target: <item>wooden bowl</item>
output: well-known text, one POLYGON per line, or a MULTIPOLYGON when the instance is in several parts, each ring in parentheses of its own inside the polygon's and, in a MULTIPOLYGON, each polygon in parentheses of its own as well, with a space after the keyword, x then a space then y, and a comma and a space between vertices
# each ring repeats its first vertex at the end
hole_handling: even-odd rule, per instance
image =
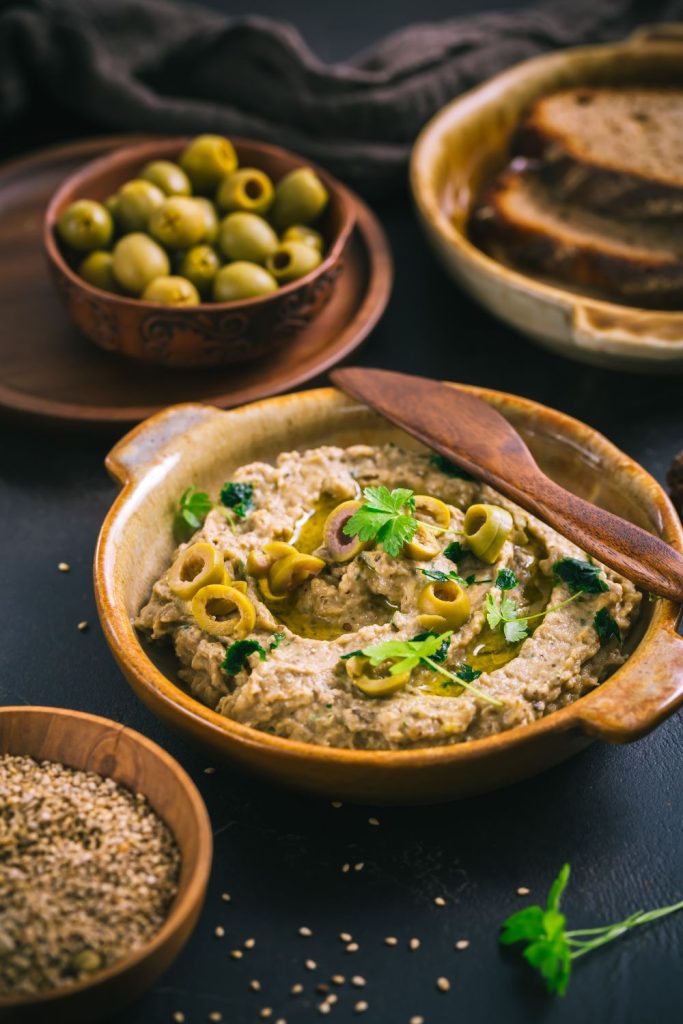
POLYGON ((108 1016, 150 987, 177 956, 194 928, 205 898, 212 857, 212 832, 205 804, 189 776, 169 754, 144 736, 113 721, 78 711, 39 707, 0 707, 0 752, 55 761, 74 768, 96 772, 144 795, 173 833, 181 853, 179 890, 165 923, 149 942, 118 962, 83 981, 35 995, 0 997, 0 1020, 20 1024, 44 1024, 48 1020, 81 1024, 108 1016))
POLYGON ((54 231, 61 212, 77 198, 90 198, 103 201, 152 159, 176 160, 189 139, 178 138, 134 144, 97 159, 67 178, 48 204, 44 222, 44 243, 50 269, 72 320, 88 338, 103 349, 149 363, 179 367, 214 366, 244 362, 260 357, 282 344, 313 321, 329 301, 342 268, 345 250, 355 223, 354 201, 346 189, 331 175, 300 157, 274 146, 247 140, 233 139, 240 165, 260 167, 275 181, 299 166, 313 166, 331 195, 320 225, 326 244, 326 256, 313 272, 278 289, 273 295, 228 303, 202 303, 193 307, 169 307, 103 291, 85 282, 66 258, 54 231))
POLYGON ((540 96, 577 85, 683 84, 683 34, 679 27, 653 26, 652 30, 643 29, 623 43, 564 50, 525 61, 445 106, 424 128, 414 146, 411 162, 411 185, 420 219, 434 250, 451 276, 493 314, 552 350, 579 361, 627 370, 683 371, 683 312, 645 310, 599 299, 510 268, 482 252, 469 240, 466 228, 472 206, 483 185, 507 162, 510 139, 526 110, 540 96))
MULTIPOLYGON (((327 444, 382 443, 389 441, 420 451, 422 446, 386 421, 333 389, 321 389, 270 399, 230 411, 190 404, 173 407, 142 423, 115 446, 107 460, 107 469, 124 487, 102 525, 95 560, 95 588, 100 620, 115 657, 134 690, 156 714, 220 754, 276 782, 323 796, 364 803, 403 803, 436 802, 490 790, 529 776, 579 751, 594 738, 623 743, 644 735, 683 702, 683 639, 674 631, 679 608, 664 600, 645 602, 630 659, 599 688, 566 708, 526 726, 467 743, 406 751, 344 750, 302 743, 252 729, 218 714, 191 697, 176 676, 175 660, 170 649, 142 642, 131 622, 149 595, 152 584, 169 564, 174 547, 170 521, 179 496, 190 482, 215 493, 236 466, 255 460, 271 460, 281 451, 327 444)), ((491 403, 515 424, 544 470, 566 488, 628 518, 683 550, 683 530, 670 502, 654 478, 590 427, 527 399, 473 387, 470 391, 491 403)))

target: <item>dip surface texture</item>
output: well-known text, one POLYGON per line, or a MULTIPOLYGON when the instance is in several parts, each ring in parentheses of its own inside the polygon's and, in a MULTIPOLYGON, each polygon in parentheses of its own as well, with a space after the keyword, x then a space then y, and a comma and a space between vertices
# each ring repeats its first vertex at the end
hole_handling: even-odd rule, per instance
MULTIPOLYGON (((157 581, 135 624, 156 640, 171 639, 181 665, 180 676, 195 697, 234 721, 287 738, 335 747, 367 749, 406 749, 470 741, 523 725, 567 705, 598 684, 627 658, 617 637, 600 635, 594 617, 600 611, 624 640, 637 613, 641 595, 629 581, 593 561, 604 590, 576 594, 552 569, 561 559, 589 560, 575 545, 486 485, 460 476, 436 457, 395 447, 358 445, 347 448, 327 447, 281 454, 274 465, 257 462, 234 471, 231 481, 253 485, 253 507, 240 519, 219 506, 211 510, 190 543, 209 542, 224 558, 227 584, 239 579, 257 614, 248 638, 260 644, 231 675, 222 664, 237 636, 216 636, 199 627, 190 601, 173 592, 167 572, 157 581), (368 696, 358 687, 343 656, 389 640, 408 641, 426 633, 419 603, 426 586, 440 586, 423 572, 457 573, 470 604, 466 621, 453 631, 442 668, 451 675, 463 670, 479 692, 464 687, 420 661, 402 687, 387 696, 368 696), (363 489, 382 485, 440 499, 450 510, 449 526, 427 531, 434 550, 425 557, 387 554, 381 543, 370 542, 346 562, 336 562, 323 538, 327 516, 344 501, 363 501, 363 489), (250 554, 272 541, 284 542, 325 561, 324 569, 283 596, 264 595, 263 582, 246 571, 250 554), (466 547, 454 555, 453 544, 462 542, 466 509, 476 504, 498 507, 511 515, 511 531, 492 565, 480 560, 466 547), (501 623, 492 628, 486 612, 506 598, 515 602, 516 615, 528 618, 527 635, 522 641, 508 642, 501 623), (516 582, 509 590, 495 587, 501 569, 511 570, 516 582)), ((418 502, 416 518, 425 522, 418 502)))

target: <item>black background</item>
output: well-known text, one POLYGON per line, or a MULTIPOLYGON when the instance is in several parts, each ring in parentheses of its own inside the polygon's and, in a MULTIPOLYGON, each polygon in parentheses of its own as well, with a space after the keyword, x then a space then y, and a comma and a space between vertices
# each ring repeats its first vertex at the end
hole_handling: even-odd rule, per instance
MULTIPOLYGON (((49 704, 89 710, 136 727, 169 749, 192 774, 207 801, 215 832, 215 857, 210 892, 198 928, 182 955, 153 991, 109 1024, 162 1024, 180 1009, 192 1024, 219 1010, 233 1024, 256 1022, 264 1005, 291 1024, 318 1019, 314 984, 336 973, 366 977, 364 992, 343 987, 329 1020, 405 1024, 417 1013, 429 1024, 499 1022, 643 1024, 681 1020, 683 916, 652 926, 580 962, 564 1001, 546 995, 526 967, 496 945, 499 922, 524 903, 514 890, 525 884, 540 898, 565 859, 574 869, 565 907, 575 928, 619 919, 635 908, 670 903, 683 897, 680 770, 683 721, 676 716, 643 741, 622 749, 595 745, 578 758, 525 784, 483 798, 428 809, 331 808, 243 778, 227 765, 205 775, 212 760, 166 729, 136 700, 113 662, 97 623, 91 584, 91 560, 99 526, 116 493, 101 464, 112 439, 66 437, 4 425, 0 429, 2 550, 0 561, 3 638, 0 647, 0 700, 4 703, 49 704), (227 954, 252 936, 257 946, 235 962, 227 954), (351 931, 361 950, 347 955, 337 934, 351 931), (443 974, 453 983, 449 994, 436 991, 435 980, 443 974), (360 997, 370 1004, 366 1015, 357 1018, 352 1007, 360 997), (287 992, 297 980, 306 984, 306 995, 293 998, 287 992), (363 861, 364 870, 342 874, 341 864, 363 861), (460 937, 471 940, 466 952, 452 949, 460 937), (309 956, 319 963, 315 974, 302 967, 309 956), (407 940, 416 935, 423 945, 408 953, 407 940), (400 938, 396 949, 383 945, 386 934, 400 938), (263 983, 258 995, 247 988, 252 977, 263 983), (313 938, 298 937, 302 924, 314 929, 313 938), (72 565, 69 575, 56 571, 61 559, 72 565), (92 623, 88 633, 76 630, 83 618, 92 623), (220 941, 212 932, 220 923, 227 933, 220 941), (445 909, 433 905, 436 895, 448 900, 445 909), (381 820, 379 829, 367 823, 373 813, 381 820), (233 896, 230 905, 219 900, 225 890, 233 896)), ((511 390, 558 407, 596 426, 661 480, 674 453, 683 446, 682 379, 599 371, 556 358, 491 319, 448 280, 424 244, 407 193, 375 206, 390 237, 396 261, 395 289, 386 315, 360 357, 360 362, 511 390)), ((212 5, 232 13, 265 13, 295 22, 322 59, 342 59, 394 27, 478 9, 476 0, 377 3, 349 0, 337 5, 259 1, 257 12, 248 4, 214 0, 212 5)), ((74 135, 85 126, 59 122, 38 108, 12 141, 74 135)))

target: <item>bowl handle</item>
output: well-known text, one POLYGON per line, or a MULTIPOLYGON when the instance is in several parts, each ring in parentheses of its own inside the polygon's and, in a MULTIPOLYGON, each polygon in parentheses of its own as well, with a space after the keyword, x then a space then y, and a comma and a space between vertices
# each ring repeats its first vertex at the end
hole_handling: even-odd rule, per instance
POLYGON ((151 466, 162 458, 167 448, 198 425, 223 414, 220 410, 212 406, 188 403, 172 406, 145 420, 124 436, 111 450, 105 460, 106 469, 115 481, 125 485, 133 482, 145 473, 151 466))
POLYGON ((572 319, 572 335, 577 346, 596 352, 635 358, 645 357, 651 360, 660 358, 664 361, 670 361, 673 354, 683 356, 683 315, 672 316, 658 312, 626 308, 604 311, 578 303, 574 307, 572 319))
POLYGON ((634 30, 627 38, 627 42, 632 45, 671 44, 683 45, 683 23, 677 22, 663 22, 643 25, 634 30))
POLYGON ((668 624, 652 634, 642 656, 635 652, 614 684, 606 683, 576 705, 578 722, 585 734, 613 743, 624 743, 636 740, 650 731, 683 704, 683 637, 676 632, 673 624, 668 624))

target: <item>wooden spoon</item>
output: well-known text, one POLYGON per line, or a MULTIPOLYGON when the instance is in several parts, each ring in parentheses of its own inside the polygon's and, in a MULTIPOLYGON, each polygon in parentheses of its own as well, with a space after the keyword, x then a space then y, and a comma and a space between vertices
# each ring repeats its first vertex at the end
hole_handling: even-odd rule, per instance
POLYGON ((627 577, 645 590, 677 602, 683 601, 683 556, 662 540, 624 519, 586 501, 561 487, 541 471, 521 437, 511 424, 489 404, 463 389, 425 378, 375 369, 344 368, 334 370, 330 375, 335 385, 348 394, 362 401, 429 447, 491 485, 524 508, 537 516, 605 564, 627 577))

